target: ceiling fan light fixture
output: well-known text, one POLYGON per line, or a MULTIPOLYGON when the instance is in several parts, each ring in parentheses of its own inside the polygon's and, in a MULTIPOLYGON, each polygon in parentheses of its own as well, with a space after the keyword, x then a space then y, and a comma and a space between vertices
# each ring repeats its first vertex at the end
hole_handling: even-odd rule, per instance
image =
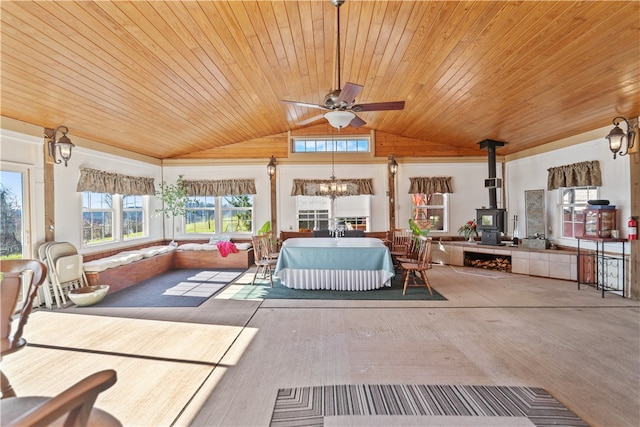
POLYGON ((345 127, 349 125, 354 118, 355 114, 348 111, 343 111, 338 110, 334 111, 331 111, 323 115, 333 127, 340 129, 345 127))

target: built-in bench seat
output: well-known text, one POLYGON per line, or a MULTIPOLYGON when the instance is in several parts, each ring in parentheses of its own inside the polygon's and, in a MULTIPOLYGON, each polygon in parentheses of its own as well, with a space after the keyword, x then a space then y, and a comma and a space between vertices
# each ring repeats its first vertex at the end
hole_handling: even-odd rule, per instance
POLYGON ((253 251, 249 242, 234 242, 238 252, 222 256, 216 245, 205 242, 185 242, 178 245, 155 245, 147 247, 138 247, 102 257, 88 256, 89 260, 83 264, 89 285, 106 284, 110 286, 109 292, 115 292, 173 269, 200 268, 249 268, 254 264, 253 251))
POLYGON ((171 245, 163 245, 161 246, 154 246, 132 250, 128 250, 109 256, 103 258, 99 258, 92 261, 84 262, 83 266, 85 273, 94 272, 101 272, 109 269, 114 268, 147 258, 173 251, 177 248, 171 245))

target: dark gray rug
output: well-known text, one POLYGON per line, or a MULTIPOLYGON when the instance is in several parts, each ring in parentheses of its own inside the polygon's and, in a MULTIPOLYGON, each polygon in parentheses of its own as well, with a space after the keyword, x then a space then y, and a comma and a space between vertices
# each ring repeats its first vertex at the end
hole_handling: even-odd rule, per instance
MULTIPOLYGON (((392 286, 373 290, 363 291, 306 290, 300 289, 293 289, 283 286, 278 278, 274 278, 274 285, 272 289, 268 280, 257 280, 254 285, 249 284, 245 286, 230 298, 233 299, 307 299, 330 300, 446 300, 446 298, 434 289, 432 284, 433 295, 430 295, 426 286, 409 286, 405 295, 403 295, 403 286, 400 275, 397 274, 392 280, 392 286)), ((416 279, 418 284, 423 283, 418 279, 416 279)))
POLYGON ((324 426, 324 416, 390 415, 431 416, 526 417, 535 426, 589 426, 586 423, 543 389, 538 387, 454 385, 366 385, 342 385, 287 388, 278 391, 271 422, 272 427, 287 426, 324 426))
POLYGON ((245 269, 181 269, 170 271, 108 295, 100 303, 86 308, 97 307, 197 307, 245 271, 245 269))

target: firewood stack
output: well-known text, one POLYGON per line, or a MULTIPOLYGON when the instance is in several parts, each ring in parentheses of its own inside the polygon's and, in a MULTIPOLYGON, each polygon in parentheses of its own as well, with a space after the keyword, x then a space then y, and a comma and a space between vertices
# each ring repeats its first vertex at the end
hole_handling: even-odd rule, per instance
POLYGON ((511 263, 509 259, 504 257, 498 257, 494 259, 483 259, 485 260, 478 259, 474 260, 466 259, 464 264, 471 267, 507 272, 511 272, 511 263))

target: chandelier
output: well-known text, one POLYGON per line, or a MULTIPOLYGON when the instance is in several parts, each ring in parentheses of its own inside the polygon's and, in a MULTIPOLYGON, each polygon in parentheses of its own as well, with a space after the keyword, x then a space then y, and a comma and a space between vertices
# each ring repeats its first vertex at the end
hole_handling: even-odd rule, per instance
POLYGON ((329 182, 319 184, 319 195, 327 197, 334 199, 338 197, 358 195, 358 187, 355 183, 341 180, 337 179, 333 170, 329 182))

